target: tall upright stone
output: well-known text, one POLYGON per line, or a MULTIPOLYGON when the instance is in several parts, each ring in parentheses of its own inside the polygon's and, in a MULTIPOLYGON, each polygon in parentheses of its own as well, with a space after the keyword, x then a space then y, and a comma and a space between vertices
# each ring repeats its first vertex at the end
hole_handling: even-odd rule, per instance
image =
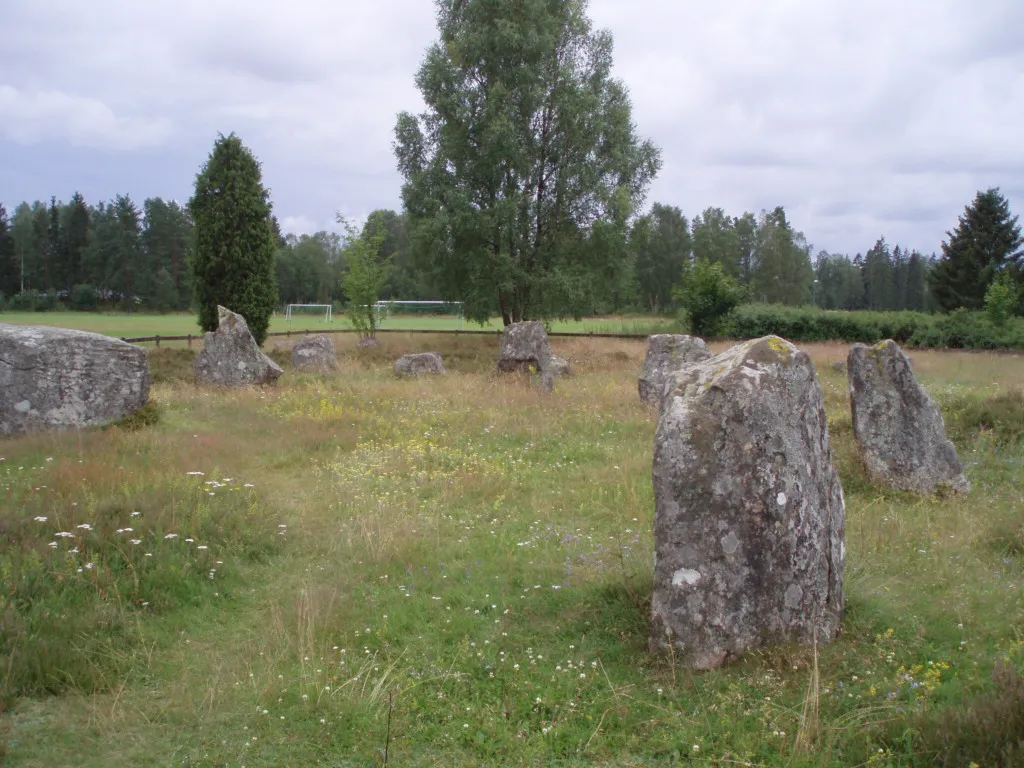
POLYGON ((549 392, 553 389, 554 373, 552 369, 550 344, 543 323, 534 320, 511 324, 504 329, 500 344, 500 352, 496 370, 505 373, 522 372, 539 374, 542 387, 549 392))
POLYGON ((62 328, 0 325, 0 435, 14 435, 56 429, 98 426, 132 415, 148 401, 152 381, 147 354, 144 349, 107 336, 62 328))
POLYGON ((666 384, 670 376, 684 366, 706 360, 712 356, 702 339, 686 335, 657 334, 648 337, 648 347, 638 385, 639 396, 642 401, 660 408, 666 384))
POLYGON ((851 348, 847 363, 854 434, 862 460, 872 480, 899 489, 927 495, 942 489, 967 493, 970 487, 954 446, 947 438, 941 411, 921 387, 914 374, 909 359, 894 341, 887 340, 873 346, 858 344, 851 348))
POLYGON ((195 362, 196 383, 224 387, 242 387, 252 385, 273 384, 283 372, 281 368, 261 351, 249 330, 243 316, 218 305, 218 331, 205 333, 204 345, 195 362))
POLYGON ((666 396, 655 439, 653 473, 655 496, 655 573, 652 606, 651 649, 655 652, 672 651, 682 662, 695 669, 714 668, 756 647, 785 642, 826 643, 838 634, 844 607, 845 507, 838 473, 834 470, 822 393, 809 357, 781 338, 771 336, 741 344, 718 356, 683 368, 666 396))

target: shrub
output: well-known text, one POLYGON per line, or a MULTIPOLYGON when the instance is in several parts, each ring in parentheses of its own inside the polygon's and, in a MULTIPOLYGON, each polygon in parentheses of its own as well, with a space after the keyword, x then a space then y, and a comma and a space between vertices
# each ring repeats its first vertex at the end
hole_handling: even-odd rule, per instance
POLYGON ((126 431, 138 431, 147 427, 153 426, 159 422, 161 413, 159 405, 155 402, 151 400, 146 403, 137 411, 113 423, 112 426, 120 428, 126 431))
POLYGON ((10 307, 12 311, 26 312, 35 311, 37 305, 39 301, 39 291, 31 290, 19 292, 10 298, 10 307))
POLYGON ((723 318, 729 314, 744 299, 744 291, 733 278, 725 273, 721 265, 700 259, 686 277, 683 287, 673 291, 673 296, 684 308, 686 322, 692 334, 700 336, 715 334, 723 318))
POLYGON ((735 338, 753 338, 774 334, 792 341, 835 341, 872 344, 887 338, 911 347, 929 348, 998 349, 1024 349, 1024 321, 1012 318, 1002 327, 995 327, 983 313, 962 309, 945 316, 906 311, 886 312, 821 310, 809 307, 792 307, 748 303, 734 309, 721 325, 720 333, 735 338))
POLYGON ((1014 313, 1018 303, 1018 291, 1012 276, 1004 271, 996 277, 987 290, 984 301, 984 312, 992 324, 1002 328, 1014 313))
POLYGON ((70 298, 71 308, 78 311, 95 311, 99 303, 99 294, 93 286, 88 284, 77 284, 72 289, 70 298))

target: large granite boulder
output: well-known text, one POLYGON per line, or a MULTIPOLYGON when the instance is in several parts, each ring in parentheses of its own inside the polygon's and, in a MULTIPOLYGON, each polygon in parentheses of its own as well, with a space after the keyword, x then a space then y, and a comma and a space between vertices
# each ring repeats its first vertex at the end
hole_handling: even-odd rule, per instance
POLYGON ((0 324, 0 435, 14 435, 44 430, 95 426, 105 424, 133 414, 148 401, 151 379, 147 354, 144 349, 107 336, 62 328, 13 326, 0 324))
POLYGON ((553 387, 554 373, 551 366, 551 352, 547 334, 543 324, 538 321, 527 321, 509 325, 504 330, 500 344, 500 352, 497 368, 499 372, 508 373, 520 372, 540 373, 542 387, 549 392, 553 387))
POLYGON ((300 372, 329 373, 337 370, 337 354, 333 342, 330 337, 324 334, 318 334, 304 337, 292 347, 292 365, 295 370, 300 372))
POLYGON ((899 489, 922 494, 932 494, 942 489, 966 493, 970 488, 954 446, 947 438, 941 412, 917 381, 908 358, 894 341, 887 340, 873 346, 855 345, 848 354, 848 373, 854 434, 863 461, 871 480, 899 489))
POLYGON ((398 359, 393 366, 395 373, 402 376, 415 377, 422 375, 443 375, 447 373, 440 354, 432 352, 408 354, 398 359))
POLYGON ((708 360, 712 355, 701 338, 684 335, 657 334, 648 337, 648 347, 638 385, 639 398, 647 404, 661 406, 667 383, 671 375, 686 365, 708 360))
POLYGON ((241 387, 252 385, 273 384, 283 372, 281 368, 261 351, 250 332, 244 317, 218 305, 218 331, 205 333, 204 345, 195 362, 196 383, 225 387, 241 387))
POLYGON ((711 359, 685 367, 666 398, 656 433, 653 468, 655 499, 655 572, 652 602, 651 651, 672 653, 694 669, 714 668, 752 648, 785 642, 826 643, 838 634, 844 606, 845 509, 841 486, 832 458, 822 393, 811 360, 787 341, 771 336, 747 342, 711 359))

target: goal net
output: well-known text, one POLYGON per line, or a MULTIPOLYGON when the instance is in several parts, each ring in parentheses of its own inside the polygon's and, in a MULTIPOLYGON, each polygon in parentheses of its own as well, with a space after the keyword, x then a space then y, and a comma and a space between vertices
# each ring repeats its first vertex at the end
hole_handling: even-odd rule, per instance
POLYGON ((328 304, 287 304, 285 318, 288 322, 296 316, 316 316, 320 317, 328 322, 332 322, 332 305, 328 304))
POLYGON ((381 325, 384 320, 395 315, 422 317, 454 317, 457 321, 458 328, 462 329, 464 324, 463 307, 463 302, 430 301, 426 300, 382 300, 375 303, 374 310, 377 327, 381 325))

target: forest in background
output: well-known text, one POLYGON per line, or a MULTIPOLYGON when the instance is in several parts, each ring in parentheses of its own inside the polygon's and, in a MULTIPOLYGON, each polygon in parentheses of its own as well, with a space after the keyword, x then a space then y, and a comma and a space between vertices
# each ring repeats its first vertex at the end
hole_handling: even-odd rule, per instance
MULTIPOLYGON (((820 251, 814 255, 805 235, 794 228, 783 208, 734 216, 714 206, 689 219, 677 207, 655 203, 647 213, 634 219, 622 248, 612 259, 595 259, 589 281, 593 289, 565 313, 582 316, 626 312, 672 314, 680 308, 674 294, 697 259, 718 264, 746 290, 748 300, 793 306, 810 305, 825 309, 933 311, 940 308, 929 290, 928 275, 938 258, 888 243, 883 236, 862 253, 851 255, 820 251)), ((0 203, 0 289, 6 308, 41 311, 58 308, 164 312, 189 310, 194 299, 191 273, 192 223, 186 205, 159 197, 146 199, 140 207, 126 194, 90 205, 76 192, 69 201, 21 202, 10 212, 0 203)), ((345 236, 331 231, 283 235, 275 219, 271 222, 277 239, 276 272, 279 303, 346 303, 342 284, 347 268, 345 236)), ((381 299, 440 299, 444 293, 436 278, 416 265, 408 216, 389 209, 372 212, 364 228, 378 222, 386 233, 381 253, 390 263, 390 275, 381 299)))

